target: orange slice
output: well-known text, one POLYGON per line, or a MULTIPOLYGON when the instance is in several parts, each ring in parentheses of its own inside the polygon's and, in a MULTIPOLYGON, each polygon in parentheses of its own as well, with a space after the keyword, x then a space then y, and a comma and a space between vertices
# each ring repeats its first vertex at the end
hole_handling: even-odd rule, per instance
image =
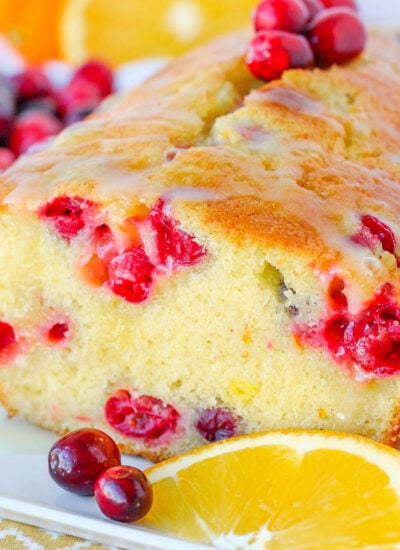
POLYGON ((168 56, 177 54, 190 48, 196 44, 222 32, 246 26, 250 24, 252 10, 258 2, 254 0, 152 0, 148 2, 141 0, 68 0, 60 22, 61 49, 65 58, 76 64, 91 56, 99 57, 115 64, 139 57, 152 56, 168 56))
POLYGON ((150 468, 145 472, 153 484, 154 496, 153 507, 148 515, 140 524, 180 537, 225 548, 247 547, 289 550, 371 548, 395 549, 400 542, 400 452, 360 437, 328 432, 282 431, 239 437, 203 447, 150 468))
POLYGON ((33 63, 39 63, 47 59, 60 57, 59 40, 59 26, 60 16, 67 0, 37 0, 33 1, 25 0, 0 0, 0 33, 4 34, 14 47, 33 63))
POLYGON ((241 0, 237 2, 230 0, 152 0, 148 2, 141 0, 0 0, 0 30, 11 42, 30 62, 39 63, 50 58, 63 58, 77 65, 90 57, 99 57, 115 65, 136 58, 150 56, 171 56, 187 50, 196 44, 223 32, 250 25, 252 11, 258 0, 241 0))

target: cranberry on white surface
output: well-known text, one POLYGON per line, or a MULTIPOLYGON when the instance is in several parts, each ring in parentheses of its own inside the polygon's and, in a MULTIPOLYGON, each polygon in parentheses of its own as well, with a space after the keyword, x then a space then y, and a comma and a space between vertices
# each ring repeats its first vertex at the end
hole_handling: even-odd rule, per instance
POLYGON ((84 496, 90 496, 94 494, 95 483, 101 473, 110 468, 120 465, 121 459, 119 448, 112 438, 103 431, 92 428, 82 428, 65 434, 54 443, 48 454, 48 467, 51 478, 64 489, 73 493, 84 496))

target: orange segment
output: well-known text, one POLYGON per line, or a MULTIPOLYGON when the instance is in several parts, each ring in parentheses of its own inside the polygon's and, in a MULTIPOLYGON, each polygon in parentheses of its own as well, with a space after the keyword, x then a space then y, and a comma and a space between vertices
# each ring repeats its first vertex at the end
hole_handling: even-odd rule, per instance
POLYGON ((59 27, 60 15, 67 0, 37 0, 33 1, 23 0, 0 0, 0 32, 4 34, 14 46, 18 50, 28 58, 32 63, 39 63, 46 59, 59 57, 61 52, 59 46, 59 27))
POLYGON ((78 65, 89 57, 99 57, 113 64, 121 63, 138 57, 159 56, 171 56, 187 50, 196 44, 223 32, 249 25, 252 11, 258 2, 254 0, 243 0, 236 2, 229 0, 154 0, 147 2, 139 0, 39 0, 0 0, 0 31, 8 37, 14 46, 32 62, 39 63, 50 58, 63 58, 78 65))
POLYGON ((258 0, 243 0, 236 2, 229 0, 153 0, 149 3, 142 0, 116 0, 112 3, 108 0, 68 0, 61 22, 61 48, 65 58, 74 63, 79 63, 89 56, 96 56, 115 64, 130 60, 138 57, 175 55, 190 48, 196 44, 225 31, 250 25, 252 11, 258 0))
POLYGON ((400 543, 400 452, 360 437, 326 432, 287 431, 259 434, 231 439, 201 448, 148 469, 146 473, 153 484, 154 500, 151 512, 140 524, 177 536, 226 548, 249 547, 272 549, 323 549, 380 547, 391 548, 400 543))

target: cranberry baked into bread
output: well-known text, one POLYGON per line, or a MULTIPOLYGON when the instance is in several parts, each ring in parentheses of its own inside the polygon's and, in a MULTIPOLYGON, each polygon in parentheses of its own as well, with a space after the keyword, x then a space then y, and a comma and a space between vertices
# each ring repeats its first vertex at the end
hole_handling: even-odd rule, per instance
POLYGON ((395 36, 371 34, 367 50, 359 60, 342 68, 286 71, 281 79, 265 85, 253 78, 242 60, 248 36, 240 33, 219 40, 176 61, 134 91, 110 101, 97 115, 62 132, 46 150, 23 157, 1 178, 0 378, 1 400, 8 411, 59 433, 84 426, 97 426, 112 435, 123 450, 157 460, 216 439, 247 432, 284 427, 331 429, 361 434, 395 445, 399 435, 400 395, 400 231, 399 222, 400 200, 400 46, 395 36))

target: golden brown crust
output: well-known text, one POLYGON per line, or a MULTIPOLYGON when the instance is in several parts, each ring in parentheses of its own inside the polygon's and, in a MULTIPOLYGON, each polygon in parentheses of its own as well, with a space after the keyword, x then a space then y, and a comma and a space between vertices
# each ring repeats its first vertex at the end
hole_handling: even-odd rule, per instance
POLYGON ((177 60, 142 86, 125 95, 110 107, 84 124, 63 134, 49 150, 23 160, 1 180, 3 193, 18 186, 5 201, 36 202, 46 196, 62 192, 82 194, 104 202, 149 195, 149 202, 171 189, 194 186, 213 191, 217 200, 195 206, 202 218, 228 234, 282 246, 299 250, 315 262, 321 260, 321 269, 346 251, 342 238, 356 215, 376 210, 378 198, 380 213, 387 222, 396 224, 400 201, 397 193, 399 134, 395 129, 399 127, 400 100, 396 91, 395 68, 400 47, 393 37, 376 34, 371 37, 369 50, 361 60, 349 67, 334 68, 330 71, 288 71, 281 82, 274 82, 248 94, 254 83, 243 62, 246 34, 236 34, 177 60), (165 157, 170 149, 178 149, 178 156, 168 164, 165 157), (386 198, 382 206, 377 194, 386 198), (245 106, 236 109, 242 100, 245 106), (131 177, 132 185, 125 184, 131 177))

